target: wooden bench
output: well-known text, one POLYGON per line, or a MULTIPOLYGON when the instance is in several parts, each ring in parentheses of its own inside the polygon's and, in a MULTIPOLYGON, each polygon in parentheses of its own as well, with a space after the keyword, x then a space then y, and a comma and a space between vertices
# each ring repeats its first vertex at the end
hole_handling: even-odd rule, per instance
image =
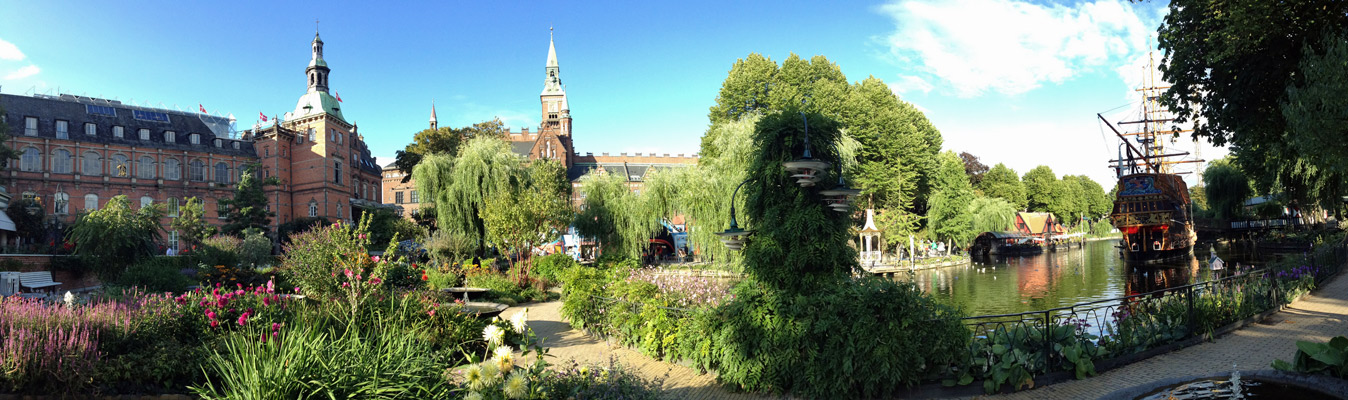
POLYGON ((37 272, 24 272, 20 274, 20 284, 21 288, 38 289, 49 288, 54 289, 54 287, 61 285, 61 282, 53 282, 51 271, 39 271, 37 272))

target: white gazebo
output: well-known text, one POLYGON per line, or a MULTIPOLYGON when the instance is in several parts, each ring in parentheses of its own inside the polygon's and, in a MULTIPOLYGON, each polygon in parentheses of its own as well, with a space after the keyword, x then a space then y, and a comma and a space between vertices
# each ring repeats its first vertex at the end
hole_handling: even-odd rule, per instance
POLYGON ((883 252, 882 231, 877 228, 874 222, 874 210, 869 208, 865 210, 865 222, 862 228, 859 232, 859 251, 860 261, 864 264, 879 264, 883 262, 883 252))

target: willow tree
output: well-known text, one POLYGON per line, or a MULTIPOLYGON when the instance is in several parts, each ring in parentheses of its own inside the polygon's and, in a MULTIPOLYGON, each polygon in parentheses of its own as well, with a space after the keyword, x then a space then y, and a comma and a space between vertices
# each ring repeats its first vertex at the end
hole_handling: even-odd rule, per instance
POLYGON ((521 166, 520 158, 511 152, 508 144, 498 138, 479 137, 471 139, 461 148, 457 156, 433 153, 422 159, 414 168, 413 175, 419 192, 435 205, 438 229, 462 231, 472 244, 472 250, 480 256, 487 247, 487 231, 483 218, 483 209, 489 200, 503 193, 509 193, 511 178, 521 166))
POLYGON ((628 189, 626 178, 620 174, 598 172, 588 174, 581 178, 579 189, 584 197, 581 210, 576 216, 574 225, 581 236, 592 238, 598 241, 604 254, 637 257, 647 245, 650 236, 658 226, 659 220, 648 210, 646 205, 639 196, 628 189))
POLYGON ((555 240, 572 220, 571 210, 569 202, 570 186, 566 179, 566 168, 557 161, 543 159, 534 161, 525 168, 519 169, 510 180, 509 190, 501 191, 490 195, 481 212, 488 240, 507 253, 513 255, 525 255, 535 246, 555 240))
POLYGON ((967 212, 971 217, 973 230, 975 233, 1001 231, 1012 229, 1017 208, 1005 199, 997 197, 978 197, 969 204, 967 212))
POLYGON ((973 239, 975 233, 971 216, 967 211, 974 198, 972 186, 964 169, 964 162, 955 153, 948 151, 941 155, 939 168, 936 174, 927 215, 929 229, 939 241, 951 241, 956 245, 962 247, 973 239))

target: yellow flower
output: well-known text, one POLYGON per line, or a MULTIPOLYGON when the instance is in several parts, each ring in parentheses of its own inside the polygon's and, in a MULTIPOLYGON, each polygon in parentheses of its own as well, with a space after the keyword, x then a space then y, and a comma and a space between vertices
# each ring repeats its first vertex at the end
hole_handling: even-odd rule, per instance
POLYGON ((506 396, 511 399, 523 399, 528 396, 528 380, 521 371, 517 371, 507 379, 503 388, 503 391, 506 396))
POLYGON ((483 371, 479 365, 474 364, 465 368, 464 379, 468 387, 475 389, 480 389, 484 380, 483 371))
POLYGON ((482 375, 480 382, 483 387, 494 385, 500 377, 500 371, 497 365, 491 362, 483 362, 479 364, 482 375))
POLYGON ((476 392, 471 392, 466 396, 465 396, 464 400, 483 400, 483 396, 480 393, 476 392))

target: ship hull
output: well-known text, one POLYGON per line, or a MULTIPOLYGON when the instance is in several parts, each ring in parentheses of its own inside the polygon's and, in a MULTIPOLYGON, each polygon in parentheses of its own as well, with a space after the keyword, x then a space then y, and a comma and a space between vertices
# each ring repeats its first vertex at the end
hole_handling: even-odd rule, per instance
POLYGON ((1120 178, 1116 192, 1115 207, 1110 217, 1115 227, 1124 234, 1119 249, 1123 259, 1130 264, 1156 264, 1191 256, 1196 236, 1189 213, 1189 202, 1187 185, 1175 174, 1145 173, 1124 176, 1120 178))

